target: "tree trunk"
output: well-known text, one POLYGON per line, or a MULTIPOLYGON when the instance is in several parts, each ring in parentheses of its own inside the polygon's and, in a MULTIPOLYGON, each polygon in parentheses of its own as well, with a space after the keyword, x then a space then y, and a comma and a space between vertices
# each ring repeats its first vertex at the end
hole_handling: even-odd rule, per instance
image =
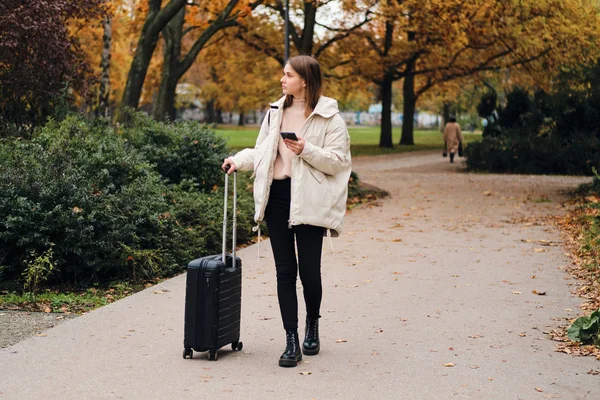
POLYGON ((414 89, 414 75, 404 77, 403 92, 404 97, 403 112, 403 116, 402 133, 399 145, 414 145, 414 118, 415 114, 417 97, 415 96, 414 89))
POLYGON ((216 100, 212 99, 206 102, 206 109, 205 113, 206 113, 205 119, 206 119, 205 123, 213 123, 217 122, 216 119, 215 105, 215 101, 216 100))
POLYGON ((166 46, 164 60, 163 70, 158 98, 153 112, 155 120, 175 119, 175 104, 177 83, 189 69, 193 64, 200 52, 206 45, 211 38, 219 31, 236 24, 235 20, 230 19, 232 11, 240 0, 230 0, 216 19, 205 29, 197 40, 193 44, 189 51, 182 58, 181 49, 181 44, 183 37, 183 30, 185 11, 184 6, 163 31, 166 46))
POLYGON ((448 122, 450 115, 450 103, 448 102, 444 102, 443 105, 443 120, 441 124, 440 123, 440 128, 441 132, 443 132, 446 124, 448 122))
MULTIPOLYGON (((393 71, 384 70, 383 80, 381 82, 380 86, 382 106, 380 140, 379 147, 393 148, 392 128, 391 117, 392 97, 393 71)), ((387 56, 393 45, 393 35, 394 25, 393 21, 388 20, 385 25, 386 27, 384 43, 383 55, 387 56)))
MULTIPOLYGON (((149 10, 144 23, 128 75, 127 81, 125 87, 121 106, 137 109, 140 99, 144 82, 152 56, 158 41, 160 32, 186 3, 186 0, 170 0, 166 6, 161 9, 161 0, 148 0, 149 10)), ((121 121, 125 118, 122 112, 118 119, 121 121)))
POLYGON ((181 52, 181 42, 183 34, 183 28, 185 12, 184 6, 163 30, 163 36, 165 44, 163 60, 163 68, 160 85, 157 98, 154 105, 153 116, 156 121, 174 121, 176 116, 175 113, 175 107, 176 89, 179 78, 178 69, 181 52))
POLYGON ((245 120, 244 122, 245 117, 245 113, 242 111, 240 111, 239 116, 238 126, 244 126, 245 124, 245 120))
POLYGON ((392 99, 392 85, 393 81, 392 76, 388 73, 386 73, 380 87, 382 104, 381 125, 381 129, 379 147, 393 148, 392 129, 391 115, 392 99))
POLYGON ((103 26, 103 46, 101 56, 101 74, 99 92, 98 107, 96 110, 96 116, 109 117, 109 104, 110 82, 110 66, 111 52, 112 30, 112 17, 108 16, 105 20, 103 26))
POLYGON ((304 4, 304 26, 302 34, 301 43, 301 47, 297 50, 299 50, 300 54, 312 55, 314 29, 316 22, 316 17, 317 7, 310 1, 305 1, 304 4))
MULTIPOLYGON (((407 63, 406 68, 406 74, 403 81, 403 116, 402 133, 399 145, 414 145, 414 116, 415 114, 417 97, 415 93, 415 79, 414 74, 417 57, 413 56, 407 63)), ((408 34, 408 41, 411 42, 415 40, 415 32, 409 31, 408 34)))
POLYGON ((223 115, 222 110, 221 108, 217 108, 216 111, 216 121, 218 124, 222 124, 224 123, 223 119, 223 115))

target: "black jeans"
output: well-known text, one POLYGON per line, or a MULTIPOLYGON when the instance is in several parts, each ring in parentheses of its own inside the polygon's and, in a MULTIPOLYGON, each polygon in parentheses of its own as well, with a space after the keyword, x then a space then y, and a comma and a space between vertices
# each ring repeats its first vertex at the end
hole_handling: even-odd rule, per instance
POLYGON ((288 222, 290 214, 290 194, 291 179, 274 180, 271 187, 268 203, 265 212, 265 217, 268 229, 275 262, 277 277, 277 290, 280 309, 285 330, 298 330, 298 303, 296 291, 296 284, 298 272, 302 283, 307 315, 310 318, 318 318, 322 296, 321 270, 321 257, 324 228, 310 225, 296 225, 289 229, 288 222), (296 260, 295 243, 298 249, 298 261, 296 260))

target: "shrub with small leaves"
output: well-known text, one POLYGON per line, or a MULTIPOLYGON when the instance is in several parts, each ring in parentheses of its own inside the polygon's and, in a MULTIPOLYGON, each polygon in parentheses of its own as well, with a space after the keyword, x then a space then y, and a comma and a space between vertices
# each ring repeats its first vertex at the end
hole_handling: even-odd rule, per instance
POLYGON ((210 192, 215 183, 222 180, 220 166, 228 151, 225 140, 218 136, 206 126, 192 121, 177 122, 170 124, 155 121, 138 112, 129 111, 128 122, 121 127, 119 131, 129 144, 141 152, 149 162, 155 165, 158 172, 172 184, 179 184, 185 180, 196 185, 199 190, 206 192, 210 192))
MULTIPOLYGON (((149 161, 144 151, 151 148, 134 146, 123 134, 102 122, 89 123, 78 116, 71 116, 60 122, 50 122, 31 139, 7 138, 0 141, 0 269, 5 280, 20 279, 30 253, 42 254, 53 244, 53 263, 56 267, 48 277, 48 284, 71 283, 86 286, 93 282, 107 282, 117 279, 133 279, 171 275, 182 270, 192 258, 220 252, 220 225, 223 174, 219 170, 222 160, 220 152, 218 161, 207 156, 200 161, 207 180, 203 183, 195 179, 183 179, 177 184, 172 184, 159 173, 159 163, 149 161)), ((247 181, 239 192, 239 241, 247 240, 250 234, 253 204, 247 181)), ((220 143, 210 131, 202 132, 204 143, 220 143)), ((189 154, 171 144, 171 154, 189 154)), ((200 172, 181 167, 189 175, 200 172)), ((166 138, 169 127, 160 125, 166 138)), ((188 165, 192 162, 182 162, 178 165, 188 165)), ((178 144, 185 147, 184 140, 178 144)))

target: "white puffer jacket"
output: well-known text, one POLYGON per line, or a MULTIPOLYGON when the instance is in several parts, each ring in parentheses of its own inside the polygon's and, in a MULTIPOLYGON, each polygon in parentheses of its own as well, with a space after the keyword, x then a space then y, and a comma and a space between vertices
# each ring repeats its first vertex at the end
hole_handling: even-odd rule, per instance
MULTIPOLYGON (((291 201, 289 224, 294 225, 306 224, 323 227, 331 230, 332 236, 337 236, 341 231, 345 214, 349 179, 351 171, 350 139, 347 128, 339 112, 336 100, 322 96, 297 135, 305 139, 305 147, 300 155, 294 155, 292 162, 291 201)), ((238 170, 254 170, 255 221, 259 223, 263 220, 273 178, 275 158, 276 160, 285 96, 271 104, 271 108, 261 127, 255 148, 242 150, 232 158, 238 170)))

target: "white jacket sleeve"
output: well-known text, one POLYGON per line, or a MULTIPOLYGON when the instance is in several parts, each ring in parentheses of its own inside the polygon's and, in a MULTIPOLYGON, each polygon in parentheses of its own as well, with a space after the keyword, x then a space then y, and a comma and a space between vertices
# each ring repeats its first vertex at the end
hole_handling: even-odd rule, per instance
POLYGON ((325 135, 325 139, 323 147, 316 146, 306 141, 303 151, 298 155, 312 166, 325 174, 334 175, 349 168, 351 164, 350 147, 350 139, 347 128, 341 116, 337 113, 333 118, 325 135))
POLYGON ((269 128, 270 110, 269 111, 263 120, 257 140, 256 144, 254 148, 247 148, 235 154, 234 156, 230 157, 233 161, 235 165, 237 170, 244 170, 249 171, 253 170, 255 157, 257 150, 268 135, 269 128))

